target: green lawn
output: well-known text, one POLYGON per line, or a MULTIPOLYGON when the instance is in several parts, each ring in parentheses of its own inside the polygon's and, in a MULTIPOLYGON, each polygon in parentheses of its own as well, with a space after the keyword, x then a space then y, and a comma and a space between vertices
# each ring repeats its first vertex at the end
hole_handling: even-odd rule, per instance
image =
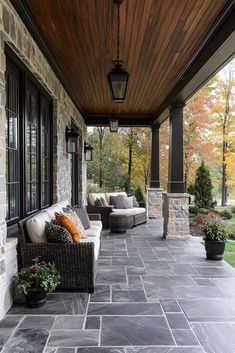
POLYGON ((233 218, 230 220, 232 224, 235 224, 235 214, 233 214, 233 218))
POLYGON ((235 268, 235 242, 231 242, 229 240, 225 245, 225 249, 224 260, 229 263, 229 264, 235 268))

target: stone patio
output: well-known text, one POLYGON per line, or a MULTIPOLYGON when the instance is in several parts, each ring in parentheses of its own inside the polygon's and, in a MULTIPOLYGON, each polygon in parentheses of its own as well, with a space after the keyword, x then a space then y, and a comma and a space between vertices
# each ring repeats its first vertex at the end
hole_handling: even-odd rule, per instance
POLYGON ((0 344, 3 353, 155 353, 235 353, 235 270, 225 262, 210 262, 205 260, 204 248, 197 237, 186 240, 162 240, 162 223, 155 220, 145 225, 137 227, 121 235, 104 232, 97 274, 96 291, 91 297, 85 293, 68 292, 50 294, 46 306, 36 309, 30 309, 18 302, 0 323, 0 344))

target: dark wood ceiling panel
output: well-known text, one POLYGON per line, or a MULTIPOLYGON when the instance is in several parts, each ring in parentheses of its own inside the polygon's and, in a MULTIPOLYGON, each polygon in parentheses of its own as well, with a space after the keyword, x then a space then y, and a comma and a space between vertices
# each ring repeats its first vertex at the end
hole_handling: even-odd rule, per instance
POLYGON ((113 104, 107 81, 107 73, 112 69, 112 61, 116 56, 116 8, 111 0, 25 0, 48 44, 57 60, 65 78, 78 101, 79 105, 86 114, 112 114, 114 108, 116 113, 124 115, 151 115, 166 96, 175 81, 197 50, 220 13, 226 5, 227 0, 143 0, 124 0, 121 6, 121 41, 120 56, 124 61, 124 66, 130 74, 127 96, 125 104, 113 104))

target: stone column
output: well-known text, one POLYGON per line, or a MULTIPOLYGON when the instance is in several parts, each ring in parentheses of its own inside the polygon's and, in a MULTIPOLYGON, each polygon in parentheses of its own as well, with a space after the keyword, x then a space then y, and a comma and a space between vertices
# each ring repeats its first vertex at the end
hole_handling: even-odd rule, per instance
POLYGON ((164 201, 163 205, 164 224, 164 228, 163 237, 165 238, 182 239, 190 237, 189 224, 189 213, 188 209, 189 201, 189 195, 182 193, 183 194, 177 193, 164 193, 163 196, 164 201))
POLYGON ((170 121, 169 144, 169 158, 168 181, 168 193, 164 193, 163 198, 164 231, 163 236, 165 238, 173 238, 180 239, 189 237, 190 233, 189 228, 189 214, 188 209, 189 199, 189 195, 184 193, 184 181, 183 158, 183 112, 184 102, 174 102, 170 108, 170 121))
MULTIPOLYGON (((7 239, 6 212, 6 133, 5 128, 6 124, 5 101, 6 103, 5 84, 5 80, 6 60, 4 52, 4 43, 3 34, 0 27, 0 167, 1 165, 0 172, 0 320, 1 320, 12 304, 12 298, 11 289, 12 279, 17 270, 17 263, 16 248, 17 240, 13 238, 7 239)), ((0 26, 1 24, 1 10, 0 12, 0 26)))
POLYGON ((162 210, 162 195, 163 189, 159 188, 148 188, 147 191, 147 217, 151 219, 159 219, 163 217, 162 210))

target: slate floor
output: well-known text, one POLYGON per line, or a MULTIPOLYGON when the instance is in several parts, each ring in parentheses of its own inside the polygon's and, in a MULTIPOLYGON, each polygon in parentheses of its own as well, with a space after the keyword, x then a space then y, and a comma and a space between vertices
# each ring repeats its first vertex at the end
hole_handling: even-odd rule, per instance
POLYGON ((14 305, 0 324, 0 344, 3 353, 166 353, 235 353, 235 270, 225 262, 213 262, 205 260, 204 248, 196 237, 186 241, 162 240, 162 226, 160 222, 152 221, 146 225, 140 226, 120 235, 104 232, 97 273, 95 293, 91 296, 85 293, 56 293, 49 295, 47 305, 38 309, 31 309, 19 304, 14 305))

